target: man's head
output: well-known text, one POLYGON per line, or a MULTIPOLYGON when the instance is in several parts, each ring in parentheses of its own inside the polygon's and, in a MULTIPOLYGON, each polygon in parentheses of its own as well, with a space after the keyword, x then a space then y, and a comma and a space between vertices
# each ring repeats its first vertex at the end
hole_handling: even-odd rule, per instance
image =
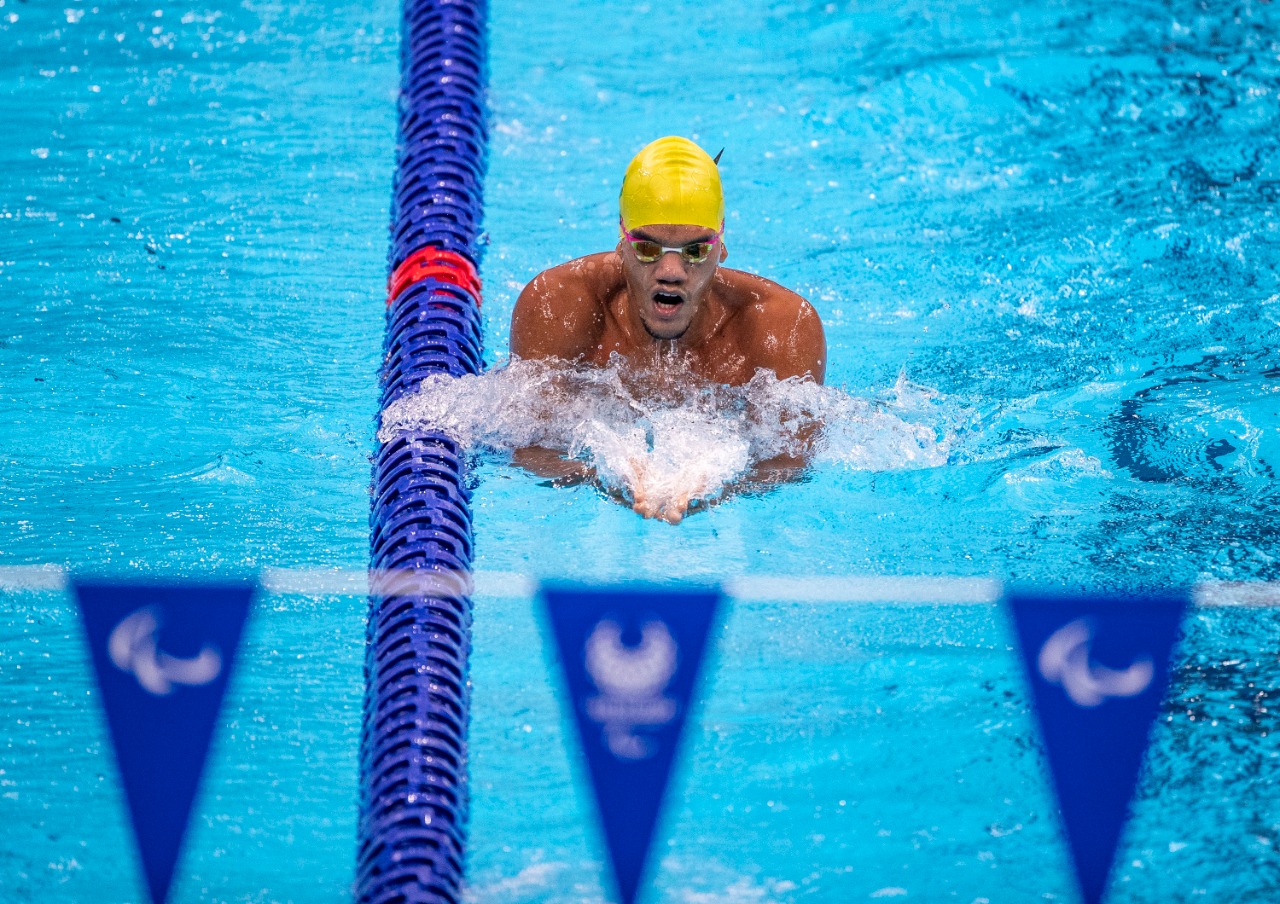
POLYGON ((620 226, 622 235, 618 248, 632 299, 637 303, 642 322, 649 333, 659 339, 678 339, 689 327, 711 285, 717 265, 727 254, 723 243, 724 205, 717 163, 692 141, 677 137, 665 137, 650 143, 632 160, 625 174, 620 195, 620 226))

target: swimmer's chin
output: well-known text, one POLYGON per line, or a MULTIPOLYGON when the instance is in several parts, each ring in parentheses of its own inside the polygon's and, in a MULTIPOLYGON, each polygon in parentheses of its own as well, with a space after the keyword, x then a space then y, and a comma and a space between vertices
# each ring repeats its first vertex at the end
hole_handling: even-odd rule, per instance
POLYGON ((657 332, 646 322, 642 321, 645 330, 651 338, 661 341, 674 341, 683 337, 687 332, 689 327, 687 325, 675 332, 657 332))

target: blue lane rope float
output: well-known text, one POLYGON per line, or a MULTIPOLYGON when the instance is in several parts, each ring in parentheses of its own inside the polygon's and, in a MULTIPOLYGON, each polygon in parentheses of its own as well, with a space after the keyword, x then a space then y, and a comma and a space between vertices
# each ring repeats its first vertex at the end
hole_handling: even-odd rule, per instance
MULTIPOLYGON (((472 566, 472 536, 464 450, 440 432, 409 432, 380 447, 375 460, 371 528, 372 574, 429 574, 437 578, 418 587, 375 578, 371 587, 365 667, 366 687, 360 763, 361 789, 356 897, 361 904, 460 902, 467 812, 466 745, 471 607, 465 576, 472 566)), ((474 374, 483 368, 478 263, 486 144, 485 105, 486 3, 469 0, 404 0, 402 10, 401 77, 397 166, 392 209, 389 289, 382 384, 383 410, 431 374, 474 374)))

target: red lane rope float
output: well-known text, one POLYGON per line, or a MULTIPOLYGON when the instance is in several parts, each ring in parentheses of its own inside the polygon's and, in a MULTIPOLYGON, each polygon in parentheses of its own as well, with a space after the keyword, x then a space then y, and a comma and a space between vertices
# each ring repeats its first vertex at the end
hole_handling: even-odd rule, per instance
POLYGON ((482 283, 474 265, 465 256, 432 246, 426 246, 416 251, 405 259, 389 277, 387 302, 388 306, 406 290, 417 282, 430 278, 455 286, 467 292, 474 300, 478 309, 481 303, 482 283))

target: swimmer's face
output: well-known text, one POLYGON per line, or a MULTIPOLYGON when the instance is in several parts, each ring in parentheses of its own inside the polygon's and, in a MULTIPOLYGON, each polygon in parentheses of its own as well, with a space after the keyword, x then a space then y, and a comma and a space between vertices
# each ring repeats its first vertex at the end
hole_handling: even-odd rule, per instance
MULTIPOLYGON (((648 263, 640 261, 630 243, 624 239, 618 246, 630 295, 637 305, 640 318, 645 328, 653 338, 668 340, 680 338, 689 328, 711 286, 718 264, 727 255, 723 241, 717 242, 706 259, 699 263, 690 263, 675 251, 664 253, 658 260, 648 263)), ((713 240, 716 230, 694 225, 650 225, 630 230, 634 238, 656 242, 665 247, 682 247, 693 243, 713 240)))

